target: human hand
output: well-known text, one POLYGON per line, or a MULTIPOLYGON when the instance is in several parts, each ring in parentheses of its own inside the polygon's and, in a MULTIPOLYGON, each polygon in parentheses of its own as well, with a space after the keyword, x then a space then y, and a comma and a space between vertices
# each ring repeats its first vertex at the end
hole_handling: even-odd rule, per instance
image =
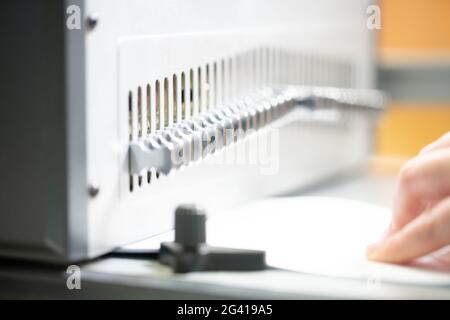
POLYGON ((392 221, 389 228, 379 243, 370 245, 367 249, 367 255, 369 259, 379 261, 394 263, 405 263, 434 252, 450 244, 450 132, 423 149, 418 156, 407 162, 401 169, 394 201, 392 221))

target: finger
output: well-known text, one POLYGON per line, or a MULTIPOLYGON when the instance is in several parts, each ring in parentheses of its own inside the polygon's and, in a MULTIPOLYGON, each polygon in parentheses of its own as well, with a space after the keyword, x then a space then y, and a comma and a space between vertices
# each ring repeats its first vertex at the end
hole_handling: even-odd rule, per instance
POLYGON ((425 154, 432 151, 446 148, 450 148, 450 132, 448 132, 435 141, 430 144, 426 146, 420 151, 419 155, 425 154))
POLYGON ((433 252, 449 244, 450 244, 450 196, 437 204, 428 215, 422 215, 418 217, 395 234, 379 244, 368 248, 367 255, 369 259, 378 261, 394 263, 403 263, 433 252))
POLYGON ((392 235, 403 227, 424 211, 429 204, 440 200, 450 194, 450 150, 436 150, 436 151, 417 157, 407 162, 403 167, 400 173, 393 209, 393 217, 388 235, 392 235))

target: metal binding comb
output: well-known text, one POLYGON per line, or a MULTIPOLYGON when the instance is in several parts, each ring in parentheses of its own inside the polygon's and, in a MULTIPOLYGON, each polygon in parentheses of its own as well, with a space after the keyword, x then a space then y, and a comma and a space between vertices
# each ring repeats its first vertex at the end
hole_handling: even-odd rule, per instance
POLYGON ((317 111, 335 109, 366 109, 371 110, 376 114, 381 111, 385 98, 381 92, 374 90, 364 90, 312 87, 298 87, 288 86, 280 89, 266 88, 242 100, 210 110, 206 113, 198 115, 173 126, 149 135, 139 140, 130 143, 130 174, 139 174, 145 170, 154 169, 158 172, 167 175, 173 170, 202 159, 231 144, 247 136, 250 132, 271 126, 276 126, 279 120, 295 121, 302 118, 295 115, 295 111, 304 110, 317 111))

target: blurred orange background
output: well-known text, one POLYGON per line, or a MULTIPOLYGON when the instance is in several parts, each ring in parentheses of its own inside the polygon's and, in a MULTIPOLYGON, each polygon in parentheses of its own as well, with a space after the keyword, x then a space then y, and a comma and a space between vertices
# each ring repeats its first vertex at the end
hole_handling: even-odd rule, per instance
MULTIPOLYGON (((378 46, 377 53, 379 70, 386 70, 391 72, 404 72, 409 68, 416 70, 414 74, 420 76, 430 68, 444 74, 444 83, 439 83, 443 96, 450 95, 450 81, 445 80, 450 78, 450 0, 380 0, 381 12, 381 29, 378 34, 378 46)), ((411 91, 413 98, 408 98, 407 94, 399 100, 394 97, 380 121, 376 133, 376 155, 384 157, 395 157, 399 159, 404 159, 414 156, 425 145, 436 139, 444 133, 450 130, 450 99, 440 97, 439 99, 427 97, 423 99, 417 99, 417 91, 412 86, 411 91)), ((383 87, 384 83, 380 83, 384 78, 379 76, 379 86, 383 87)))

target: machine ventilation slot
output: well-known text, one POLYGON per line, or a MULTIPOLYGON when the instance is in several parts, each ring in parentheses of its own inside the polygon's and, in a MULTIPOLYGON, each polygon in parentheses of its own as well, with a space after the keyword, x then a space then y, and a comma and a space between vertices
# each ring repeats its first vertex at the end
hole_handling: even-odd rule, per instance
POLYGON ((211 93, 213 97, 213 105, 216 106, 218 102, 218 98, 217 100, 218 95, 217 76, 217 62, 214 62, 213 65, 213 87, 211 91, 211 93))
MULTIPOLYGON (((151 98, 152 100, 151 88, 150 84, 147 84, 146 89, 146 130, 147 134, 150 134, 151 132, 151 98)), ((152 173, 149 169, 149 171, 147 171, 147 181, 148 185, 151 181, 152 177, 152 173)))
MULTIPOLYGON (((329 58, 314 54, 303 53, 291 50, 286 50, 270 47, 260 47, 231 56, 220 57, 216 60, 200 65, 188 66, 183 70, 159 79, 148 79, 149 83, 143 83, 135 89, 130 90, 128 94, 128 134, 130 142, 176 124, 197 114, 202 113, 243 96, 259 88, 281 84, 314 85, 342 87, 352 87, 352 71, 350 63, 334 58, 329 58)), ((129 191, 133 192, 155 182, 160 176, 158 172, 149 169, 145 176, 129 175, 129 191)))
POLYGON ((159 80, 156 80, 155 85, 155 126, 157 130, 161 129, 161 115, 160 93, 160 84, 159 80))
POLYGON ((205 92, 204 96, 206 97, 206 101, 203 110, 206 111, 210 104, 210 82, 211 84, 210 77, 210 66, 208 63, 206 66, 205 85, 205 89, 204 87, 205 92))
POLYGON ((164 127, 168 127, 169 125, 169 82, 167 78, 165 78, 164 81, 164 95, 163 93, 164 101, 164 127))
POLYGON ((172 109, 173 118, 173 122, 175 125, 178 121, 178 111, 177 113, 178 105, 178 78, 176 74, 175 73, 172 77, 172 86, 173 92, 172 97, 173 101, 172 103, 173 111, 172 109))
MULTIPOLYGON (((133 139, 133 117, 132 113, 133 109, 132 102, 132 92, 130 91, 128 95, 128 129, 129 141, 132 141, 133 139)), ((134 188, 134 179, 133 175, 130 175, 129 178, 129 188, 130 192, 132 192, 134 188)))
POLYGON ((184 72, 182 72, 181 75, 181 110, 181 118, 183 121, 186 117, 186 77, 184 72))
MULTIPOLYGON (((137 96, 137 117, 138 139, 143 137, 143 121, 142 98, 142 92, 141 87, 138 87, 137 96)), ((142 186, 142 181, 143 179, 141 175, 139 175, 138 178, 138 183, 139 187, 142 186)))
POLYGON ((197 84, 198 104, 198 111, 201 112, 203 111, 203 91, 202 80, 203 80, 201 67, 198 67, 197 72, 197 84))

